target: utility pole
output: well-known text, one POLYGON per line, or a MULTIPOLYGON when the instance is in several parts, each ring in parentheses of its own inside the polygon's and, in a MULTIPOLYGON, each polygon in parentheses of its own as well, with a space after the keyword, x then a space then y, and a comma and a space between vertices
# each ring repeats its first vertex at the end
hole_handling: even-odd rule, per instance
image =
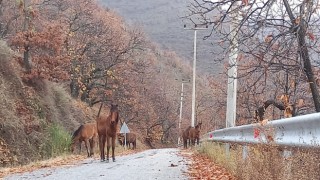
POLYGON ((229 66, 230 66, 228 70, 228 82, 227 99, 227 103, 226 122, 226 127, 233 127, 235 126, 236 114, 236 110, 237 90, 237 61, 236 63, 237 55, 237 48, 235 45, 237 44, 236 40, 233 40, 232 43, 232 47, 229 58, 229 66))
POLYGON ((196 55, 197 55, 196 51, 197 47, 196 49, 197 34, 197 30, 207 30, 208 28, 208 26, 204 27, 206 28, 197 27, 197 25, 196 24, 194 28, 186 28, 186 25, 184 25, 184 29, 190 30, 194 30, 194 52, 193 69, 193 79, 192 96, 192 114, 191 127, 194 127, 195 125, 195 106, 196 94, 195 90, 196 84, 195 86, 196 74, 196 55))
MULTIPOLYGON (((180 102, 180 111, 179 120, 178 124, 179 132, 180 133, 182 132, 181 129, 182 115, 183 99, 184 95, 183 94, 184 87, 184 83, 189 83, 190 81, 191 80, 186 80, 182 79, 181 82, 181 87, 180 102)), ((182 143, 181 142, 180 135, 179 133, 178 139, 178 145, 182 143)))
MULTIPOLYGON (((230 34, 231 41, 230 48, 229 60, 228 79, 227 102, 226 123, 226 128, 235 126, 236 116, 236 112, 237 92, 237 66, 238 48, 237 33, 236 28, 239 22, 239 15, 240 14, 236 13, 231 14, 230 34)), ((235 4, 238 5, 238 3, 235 4)))
MULTIPOLYGON (((236 111, 237 89, 237 67, 238 45, 236 28, 239 21, 239 15, 240 14, 236 13, 231 14, 231 15, 230 34, 231 41, 230 48, 229 61, 228 78, 227 101, 226 122, 226 128, 235 126, 236 115, 236 111)), ((230 154, 230 144, 226 142, 226 153, 228 157, 230 154)), ((244 147, 243 151, 244 155, 246 153, 246 149, 244 147)), ((239 3, 235 3, 237 7, 239 3)))

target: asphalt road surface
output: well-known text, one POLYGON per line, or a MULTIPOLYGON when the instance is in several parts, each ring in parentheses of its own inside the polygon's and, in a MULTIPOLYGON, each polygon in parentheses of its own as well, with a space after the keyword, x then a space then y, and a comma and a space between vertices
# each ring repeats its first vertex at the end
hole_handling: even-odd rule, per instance
POLYGON ((4 178, 4 179, 11 180, 39 179, 71 180, 93 179, 95 180, 99 179, 108 180, 152 180, 156 179, 163 180, 183 180, 188 178, 185 172, 187 171, 187 162, 183 157, 179 155, 179 150, 174 148, 170 149, 154 149, 141 152, 134 154, 118 157, 116 155, 116 162, 112 162, 112 160, 108 163, 90 158, 81 162, 77 165, 69 166, 63 166, 56 168, 46 168, 27 173, 17 174, 13 174, 4 178))

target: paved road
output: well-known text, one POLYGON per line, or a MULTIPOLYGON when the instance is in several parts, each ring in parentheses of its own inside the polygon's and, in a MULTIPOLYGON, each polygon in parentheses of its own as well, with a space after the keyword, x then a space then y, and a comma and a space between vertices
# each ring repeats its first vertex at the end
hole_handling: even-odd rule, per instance
POLYGON ((37 179, 76 180, 88 179, 119 180, 149 180, 153 179, 166 180, 173 180, 171 179, 180 180, 188 179, 184 172, 187 170, 186 161, 179 154, 179 149, 153 149, 134 154, 120 157, 116 157, 116 162, 107 163, 92 159, 88 159, 75 166, 64 166, 57 168, 47 168, 27 173, 10 175, 10 176, 3 178, 8 180, 29 179, 37 179))

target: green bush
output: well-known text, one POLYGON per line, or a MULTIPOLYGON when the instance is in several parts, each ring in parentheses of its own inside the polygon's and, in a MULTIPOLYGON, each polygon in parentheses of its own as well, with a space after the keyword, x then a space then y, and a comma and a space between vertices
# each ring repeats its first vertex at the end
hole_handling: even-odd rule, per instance
POLYGON ((70 151, 71 139, 71 135, 61 126, 57 124, 51 124, 47 129, 47 137, 46 141, 43 146, 43 150, 44 156, 50 158, 50 157, 54 157, 68 153, 70 151))

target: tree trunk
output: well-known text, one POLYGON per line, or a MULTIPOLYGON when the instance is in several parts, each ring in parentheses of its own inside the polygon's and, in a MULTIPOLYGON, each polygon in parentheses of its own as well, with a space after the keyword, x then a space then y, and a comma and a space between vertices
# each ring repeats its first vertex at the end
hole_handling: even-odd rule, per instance
MULTIPOLYGON (((313 73, 310 59, 308 49, 305 42, 306 30, 307 26, 306 25, 305 18, 304 20, 301 16, 299 27, 297 30, 293 30, 293 33, 297 33, 297 37, 299 46, 299 53, 303 62, 304 66, 304 70, 306 74, 310 87, 311 90, 315 108, 316 112, 320 112, 320 97, 314 77, 313 73)), ((293 28, 296 22, 296 19, 293 14, 289 4, 287 0, 283 0, 286 10, 293 25, 293 28)), ((304 13, 304 5, 303 3, 300 7, 300 14, 303 15, 304 13)))
POLYGON ((31 70, 32 66, 31 68, 30 57, 30 51, 29 46, 25 46, 24 49, 25 49, 24 52, 24 58, 23 56, 24 65, 26 72, 27 73, 31 73, 31 70))
POLYGON ((299 52, 301 57, 303 61, 304 66, 304 70, 306 74, 309 84, 313 99, 314 103, 315 109, 317 112, 320 112, 320 96, 318 91, 317 86, 312 69, 312 65, 311 64, 309 55, 308 50, 306 46, 305 40, 306 32, 306 25, 303 19, 302 21, 298 32, 298 37, 299 47, 300 51, 299 52))
MULTIPOLYGON (((29 41, 29 23, 30 19, 29 14, 27 8, 26 2, 23 2, 24 8, 23 6, 24 18, 24 22, 23 27, 24 31, 26 34, 26 43, 30 42, 29 41)), ((31 73, 31 68, 30 53, 30 46, 28 44, 24 44, 24 55, 23 59, 25 68, 26 69, 26 73, 31 73)))

